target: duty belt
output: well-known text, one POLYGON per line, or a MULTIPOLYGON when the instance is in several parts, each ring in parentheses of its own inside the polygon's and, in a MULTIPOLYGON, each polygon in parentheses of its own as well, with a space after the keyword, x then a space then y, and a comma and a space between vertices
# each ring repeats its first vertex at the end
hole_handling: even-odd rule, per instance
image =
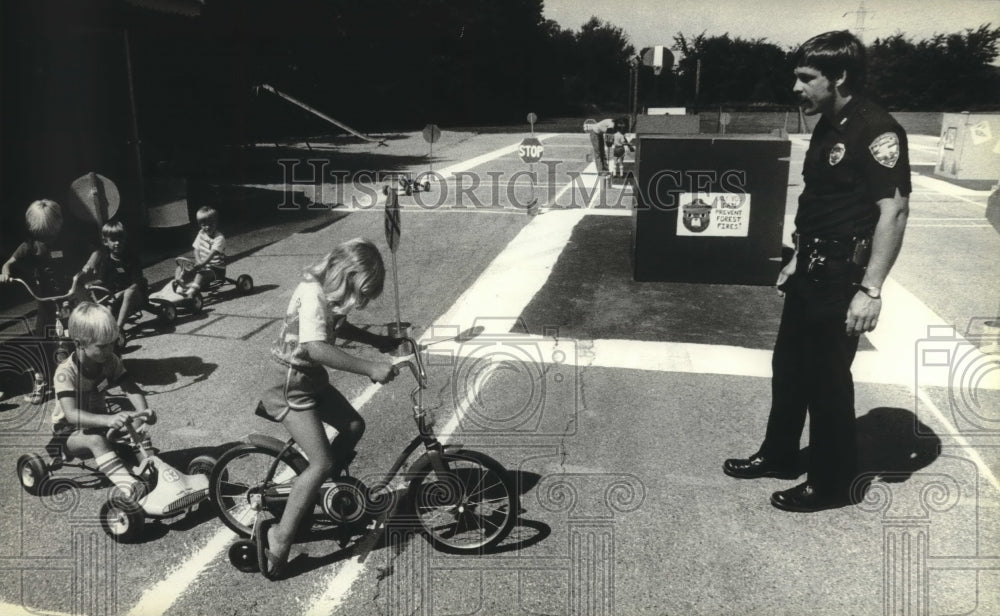
POLYGON ((828 260, 834 260, 851 263, 862 268, 866 267, 870 256, 872 240, 871 236, 856 236, 845 239, 824 238, 809 236, 803 236, 794 232, 793 239, 797 255, 808 259, 805 271, 815 276, 821 274, 825 268, 828 260))

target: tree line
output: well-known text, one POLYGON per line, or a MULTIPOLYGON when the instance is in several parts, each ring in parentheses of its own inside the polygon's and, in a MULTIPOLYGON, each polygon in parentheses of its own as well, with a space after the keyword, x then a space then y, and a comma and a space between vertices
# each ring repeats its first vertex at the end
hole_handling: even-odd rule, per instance
MULTIPOLYGON (((790 60, 794 50, 762 39, 710 33, 673 35, 679 61, 659 75, 645 65, 630 73, 638 51, 620 26, 594 17, 574 30, 545 18, 543 0, 335 0, 212 0, 197 3, 201 13, 194 17, 152 11, 121 0, 36 0, 4 4, 7 76, 44 86, 77 80, 62 74, 89 74, 106 82, 80 109, 113 108, 108 124, 126 117, 128 96, 133 96, 139 111, 140 134, 146 144, 160 143, 184 149, 208 142, 252 141, 279 135, 307 134, 325 130, 321 121, 267 94, 254 96, 254 86, 265 82, 364 132, 419 128, 429 121, 452 127, 522 121, 529 110, 543 117, 619 114, 629 110, 634 75, 639 105, 713 108, 718 105, 793 108, 790 60), (133 93, 126 93, 119 29, 128 29, 133 93), (81 53, 73 42, 105 31, 81 53), (36 58, 46 58, 51 76, 40 78, 36 58), (13 24, 14 8, 33 15, 13 24), (58 22, 91 20, 80 28, 58 22), (55 48, 64 49, 67 60, 56 59, 55 48)), ((999 29, 988 25, 918 41, 899 33, 870 42, 870 91, 891 110, 948 111, 997 109, 1000 100, 999 29)), ((32 111, 27 102, 18 114, 32 111)))
MULTIPOLYGON (((628 112, 630 97, 630 67, 639 51, 620 27, 595 17, 573 30, 545 18, 543 0, 379 0, 299 0, 293 3, 276 0, 210 0, 197 19, 177 19, 171 27, 161 15, 147 16, 136 25, 135 47, 138 95, 149 105, 164 107, 185 118, 192 138, 203 139, 214 127, 230 125, 236 116, 251 133, 268 127, 281 131, 316 128, 315 120, 277 100, 246 100, 253 84, 269 83, 347 123, 367 131, 418 127, 429 121, 452 126, 521 121, 529 110, 546 117, 628 112), (165 90, 165 84, 195 83, 197 95, 165 90)), ((899 33, 870 42, 870 92, 892 110, 973 110, 995 108, 1000 100, 1000 70, 996 66, 1000 29, 988 25, 918 41, 899 33)), ((793 106, 790 61, 794 51, 763 39, 708 33, 673 35, 680 61, 657 76, 650 67, 637 67, 639 106, 793 106)), ((179 129, 168 122, 153 126, 177 138, 179 129)))

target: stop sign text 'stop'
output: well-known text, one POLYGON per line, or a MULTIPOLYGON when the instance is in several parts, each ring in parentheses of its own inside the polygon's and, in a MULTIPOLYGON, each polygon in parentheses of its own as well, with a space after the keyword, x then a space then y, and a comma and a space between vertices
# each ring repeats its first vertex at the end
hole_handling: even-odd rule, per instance
POLYGON ((521 143, 518 148, 518 154, 524 162, 531 163, 540 161, 543 155, 544 149, 540 141, 534 137, 526 137, 521 143))

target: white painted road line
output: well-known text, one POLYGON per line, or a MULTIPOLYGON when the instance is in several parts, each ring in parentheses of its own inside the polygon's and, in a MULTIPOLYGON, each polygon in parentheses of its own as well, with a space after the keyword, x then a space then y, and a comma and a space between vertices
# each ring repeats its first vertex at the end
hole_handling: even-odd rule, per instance
MULTIPOLYGON (((513 144, 455 164, 435 172, 447 178, 447 176, 463 172, 496 159, 507 154, 515 152, 520 144, 520 141, 513 144)), ((554 133, 534 135, 541 141, 545 141, 559 135, 554 133)))
POLYGON ((918 223, 908 223, 907 228, 951 228, 974 229, 991 229, 993 225, 985 224, 964 223, 948 224, 918 223))
MULTIPOLYGON (((685 373, 699 375, 721 375, 770 379, 772 351, 733 346, 675 342, 612 339, 578 340, 518 334, 515 340, 531 344, 542 357, 552 357, 562 344, 581 350, 579 354, 565 357, 567 365, 613 369, 685 373)), ((852 370, 855 382, 910 387, 914 386, 915 376, 913 366, 887 360, 887 354, 879 351, 861 351, 857 354, 852 370)), ((457 343, 441 342, 428 349, 431 354, 443 354, 459 359, 466 358, 469 352, 478 352, 477 347, 457 343)), ((920 385, 946 388, 952 385, 946 372, 931 372, 921 379, 920 385)), ((990 379, 977 383, 980 389, 1000 390, 1000 382, 990 379)))

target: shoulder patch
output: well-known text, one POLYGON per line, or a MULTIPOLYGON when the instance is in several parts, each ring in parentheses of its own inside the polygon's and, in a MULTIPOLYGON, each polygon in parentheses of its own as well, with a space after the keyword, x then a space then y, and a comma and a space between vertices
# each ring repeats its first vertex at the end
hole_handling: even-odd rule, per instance
POLYGON ((844 157, 846 153, 846 148, 845 144, 837 142, 830 150, 828 158, 829 165, 834 166, 838 164, 844 157))
POLYGON ((899 139, 895 132, 884 132, 878 136, 870 143, 869 148, 872 155, 879 164, 889 168, 893 168, 897 162, 900 154, 899 139))

